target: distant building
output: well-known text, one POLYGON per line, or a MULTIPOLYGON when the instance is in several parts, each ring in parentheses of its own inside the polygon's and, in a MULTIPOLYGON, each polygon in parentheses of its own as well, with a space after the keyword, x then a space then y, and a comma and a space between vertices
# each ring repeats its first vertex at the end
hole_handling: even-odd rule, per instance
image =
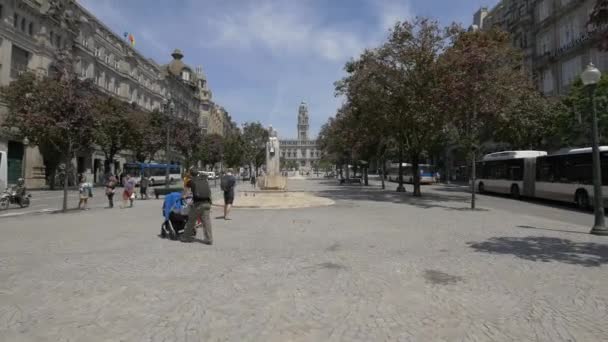
POLYGON ((280 144, 281 158, 284 168, 289 165, 291 161, 295 162, 295 166, 299 169, 304 171, 312 169, 321 157, 321 152, 318 147, 316 139, 311 139, 309 132, 309 121, 308 108, 306 103, 302 102, 298 109, 298 116, 297 129, 298 139, 288 139, 280 140, 280 144))
POLYGON ((484 8, 474 14, 474 23, 484 30, 496 26, 511 34, 513 45, 522 49, 524 53, 524 65, 534 78, 540 91, 549 96, 566 94, 571 84, 582 72, 585 66, 590 62, 594 63, 602 72, 608 71, 608 53, 598 50, 596 46, 606 29, 587 25, 590 14, 597 0, 502 0, 484 15, 484 8))

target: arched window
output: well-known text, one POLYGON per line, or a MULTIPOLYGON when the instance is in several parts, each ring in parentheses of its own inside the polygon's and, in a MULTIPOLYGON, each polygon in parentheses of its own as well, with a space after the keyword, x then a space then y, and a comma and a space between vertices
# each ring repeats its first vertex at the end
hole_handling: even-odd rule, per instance
POLYGON ((28 33, 30 36, 33 35, 34 28, 33 23, 34 22, 30 22, 28 26, 28 33))
POLYGON ((18 14, 15 13, 13 17, 13 25, 15 29, 18 28, 19 18, 18 14))
POLYGON ((25 32, 26 28, 26 22, 25 18, 22 18, 21 21, 21 30, 25 32))

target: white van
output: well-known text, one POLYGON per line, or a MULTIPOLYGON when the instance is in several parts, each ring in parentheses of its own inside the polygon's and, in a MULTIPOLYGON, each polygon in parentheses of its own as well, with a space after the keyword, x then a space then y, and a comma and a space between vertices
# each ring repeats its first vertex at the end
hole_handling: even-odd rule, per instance
POLYGON ((0 191, 4 191, 8 185, 7 170, 7 152, 5 151, 0 151, 0 191))

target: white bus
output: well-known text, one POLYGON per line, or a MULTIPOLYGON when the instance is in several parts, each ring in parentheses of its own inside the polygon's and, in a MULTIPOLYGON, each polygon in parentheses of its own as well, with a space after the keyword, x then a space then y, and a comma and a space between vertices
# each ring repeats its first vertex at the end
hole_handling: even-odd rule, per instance
POLYGON ((0 151, 0 191, 4 191, 7 187, 8 186, 7 157, 7 152, 5 151, 0 151))
POLYGON ((476 182, 478 191, 482 193, 486 191, 507 194, 511 194, 515 199, 521 195, 534 197, 534 183, 536 172, 536 161, 537 157, 548 155, 545 151, 506 151, 488 154, 482 160, 476 164, 477 168, 476 182))
MULTIPOLYGON (((420 182, 422 184, 430 184, 435 182, 435 174, 433 166, 428 164, 419 164, 420 182)), ((399 182, 399 163, 391 163, 387 169, 387 177, 389 181, 394 182, 399 182)), ((406 183, 413 183, 413 179, 412 164, 408 163, 402 163, 403 171, 403 181, 406 183)))
MULTIPOLYGON (((537 166, 535 190, 535 197, 566 202, 574 202, 579 208, 588 208, 593 202, 593 183, 592 160, 591 148, 578 148, 542 157, 537 159, 537 166)), ((608 196, 608 146, 602 146, 600 149, 600 157, 602 173, 602 187, 604 199, 604 206, 606 206, 606 196, 608 196)))
MULTIPOLYGON (((592 157, 590 148, 571 149, 548 155, 542 151, 514 151, 500 152, 486 155, 478 165, 479 177, 476 181, 477 191, 482 192, 486 191, 511 194, 515 199, 521 195, 532 197, 574 203, 581 208, 589 208, 593 199, 592 157)), ((608 194, 608 146, 601 146, 600 151, 600 156, 602 172, 602 184, 605 205, 608 194)))
MULTIPOLYGON (((139 185, 141 179, 141 175, 144 174, 150 178, 150 186, 152 186, 165 183, 166 179, 166 174, 167 164, 147 163, 134 162, 124 164, 124 171, 136 179, 136 184, 139 185)), ((169 166, 169 180, 170 184, 177 180, 181 180, 181 169, 179 165, 171 164, 169 166)))

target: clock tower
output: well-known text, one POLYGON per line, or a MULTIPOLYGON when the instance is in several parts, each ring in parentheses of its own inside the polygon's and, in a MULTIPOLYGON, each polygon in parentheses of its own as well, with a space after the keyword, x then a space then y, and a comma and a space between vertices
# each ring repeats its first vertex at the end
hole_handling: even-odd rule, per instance
POLYGON ((298 141, 304 141, 308 140, 309 121, 307 104, 303 100, 299 106, 298 113, 298 123, 297 127, 298 135, 298 141))

